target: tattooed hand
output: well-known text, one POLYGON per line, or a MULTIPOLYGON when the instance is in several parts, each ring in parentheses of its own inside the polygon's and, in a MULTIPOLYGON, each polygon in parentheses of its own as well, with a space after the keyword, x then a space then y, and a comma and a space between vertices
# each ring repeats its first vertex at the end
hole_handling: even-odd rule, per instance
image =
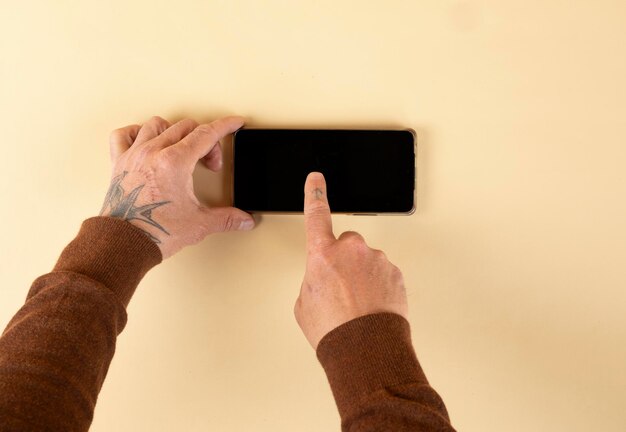
POLYGON ((100 215, 124 219, 142 230, 159 246, 164 259, 186 246, 197 243, 211 233, 234 230, 251 230, 254 226, 254 220, 251 215, 232 207, 208 208, 199 203, 193 191, 192 173, 196 164, 200 159, 210 170, 217 171, 222 168, 222 153, 219 140, 243 126, 243 120, 238 117, 227 117, 208 124, 199 125, 193 120, 185 119, 173 125, 159 117, 154 117, 143 125, 132 125, 116 130, 111 134, 110 145, 113 168, 113 178, 102 208, 100 215))
POLYGON ((312 173, 306 178, 304 211, 307 243, 307 260, 305 274, 300 293, 294 308, 295 318, 312 347, 316 349, 322 337, 335 328, 355 318, 373 313, 390 312, 398 314, 408 319, 408 304, 402 274, 396 266, 389 262, 382 251, 369 248, 361 235, 355 232, 345 232, 336 239, 333 233, 330 209, 327 198, 325 178, 319 173, 312 173))

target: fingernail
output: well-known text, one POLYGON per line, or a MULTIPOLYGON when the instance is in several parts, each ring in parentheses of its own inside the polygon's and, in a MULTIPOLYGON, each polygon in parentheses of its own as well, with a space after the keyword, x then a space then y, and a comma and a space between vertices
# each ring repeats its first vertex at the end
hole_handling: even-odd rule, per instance
POLYGON ((239 230, 251 230, 254 226, 255 225, 253 220, 249 219, 248 219, 241 221, 241 222, 239 226, 239 230))

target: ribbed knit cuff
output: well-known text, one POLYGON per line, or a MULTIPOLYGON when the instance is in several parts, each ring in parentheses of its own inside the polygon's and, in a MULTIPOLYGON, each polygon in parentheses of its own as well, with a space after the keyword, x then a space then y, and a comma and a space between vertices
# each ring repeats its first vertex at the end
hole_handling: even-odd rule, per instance
POLYGON ((317 355, 327 375, 341 417, 345 418, 350 412, 352 407, 356 407, 363 398, 378 390, 403 383, 422 382, 426 384, 427 380, 420 366, 411 343, 409 323, 399 315, 391 313, 378 313, 357 318, 346 323, 329 332, 320 342, 317 349, 317 355))
POLYGON ((99 282, 111 290, 126 308, 137 286, 145 274, 153 267, 162 261, 162 256, 159 248, 145 233, 124 220, 110 217, 94 217, 84 221, 76 238, 64 249, 53 271, 67 271, 81 274, 99 282))

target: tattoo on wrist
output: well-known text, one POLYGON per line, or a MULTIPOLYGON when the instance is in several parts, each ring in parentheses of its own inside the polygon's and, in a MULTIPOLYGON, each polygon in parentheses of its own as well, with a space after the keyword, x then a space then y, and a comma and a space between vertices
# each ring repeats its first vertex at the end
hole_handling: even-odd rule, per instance
MULTIPOLYGON (((121 184, 128 172, 124 172, 113 178, 100 212, 100 216, 108 216, 118 218, 129 221, 140 221, 148 224, 156 228, 167 235, 170 234, 164 227, 154 220, 151 211, 168 203, 171 201, 165 201, 157 202, 136 207, 135 203, 145 184, 136 187, 130 193, 126 194, 121 184)), ((149 232, 139 227, 151 240, 158 244, 160 240, 149 232)))

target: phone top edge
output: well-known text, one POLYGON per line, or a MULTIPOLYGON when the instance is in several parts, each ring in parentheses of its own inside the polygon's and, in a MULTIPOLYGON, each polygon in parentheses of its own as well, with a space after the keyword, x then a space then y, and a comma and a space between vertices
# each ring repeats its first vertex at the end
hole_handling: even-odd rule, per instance
POLYGON ((304 131, 308 132, 313 131, 379 131, 383 132, 387 131, 394 132, 404 132, 402 131, 410 132, 414 138, 417 138, 417 133, 413 128, 405 127, 384 127, 380 128, 376 127, 373 128, 369 127, 328 127, 318 128, 306 127, 302 128, 294 127, 245 127, 245 126, 232 133, 235 135, 242 131, 304 131))
POLYGON ((415 155, 417 152, 417 144, 418 138, 416 130, 410 127, 388 128, 348 128, 344 127, 338 128, 285 128, 271 127, 267 128, 257 127, 246 127, 244 126, 233 133, 232 139, 233 149, 235 145, 237 136, 240 132, 254 132, 258 131, 269 132, 283 131, 288 132, 407 132, 411 134, 415 155))
MULTIPOLYGON (((358 213, 352 212, 337 212, 331 211, 331 215, 363 216, 409 216, 415 214, 416 210, 415 205, 412 209, 406 212, 383 212, 379 213, 369 212, 358 213)), ((245 210, 239 209, 251 214, 268 215, 281 215, 298 216, 302 216, 305 214, 302 212, 262 211, 255 211, 245 210)))

